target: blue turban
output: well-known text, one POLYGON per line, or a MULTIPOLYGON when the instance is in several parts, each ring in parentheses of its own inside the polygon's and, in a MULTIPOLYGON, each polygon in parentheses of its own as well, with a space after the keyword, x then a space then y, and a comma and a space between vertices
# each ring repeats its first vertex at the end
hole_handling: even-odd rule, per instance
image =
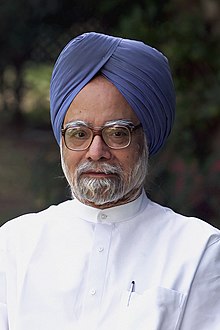
POLYGON ((171 130, 174 121, 175 105, 175 93, 173 83, 167 58, 162 53, 140 41, 119 38, 93 32, 85 33, 71 40, 61 52, 55 64, 51 80, 50 94, 51 112, 51 120, 54 134, 59 145, 61 138, 61 129, 65 115, 70 105, 75 97, 84 86, 98 73, 102 75, 112 82, 125 98, 130 105, 142 124, 145 133, 147 137, 150 156, 155 154, 164 144, 171 130))

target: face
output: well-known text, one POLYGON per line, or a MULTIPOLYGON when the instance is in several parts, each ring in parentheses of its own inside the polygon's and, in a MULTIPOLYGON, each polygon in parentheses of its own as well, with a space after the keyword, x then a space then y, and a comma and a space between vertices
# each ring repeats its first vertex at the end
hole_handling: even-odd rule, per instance
MULTIPOLYGON (((65 146, 63 137, 62 136, 61 153, 62 166, 66 177, 70 185, 73 196, 88 205, 100 208, 110 207, 126 203, 136 198, 140 193, 147 170, 147 165, 148 155, 143 130, 140 128, 132 132, 132 139, 130 145, 123 149, 112 149, 107 146, 100 135, 95 135, 89 148, 83 151, 74 151, 70 150, 65 146)), ((122 95, 113 84, 99 75, 86 85, 78 94, 73 101, 68 110, 65 117, 63 127, 70 123, 77 121, 82 121, 88 124, 92 127, 101 127, 108 122, 125 119, 130 121, 135 125, 139 124, 139 121, 132 109, 122 95)))

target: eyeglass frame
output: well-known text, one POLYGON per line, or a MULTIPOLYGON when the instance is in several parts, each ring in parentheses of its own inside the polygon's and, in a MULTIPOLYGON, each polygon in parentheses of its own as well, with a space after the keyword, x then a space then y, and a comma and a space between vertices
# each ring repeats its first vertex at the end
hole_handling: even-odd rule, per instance
POLYGON ((130 120, 122 119, 120 120, 106 122, 105 125, 98 127, 93 127, 89 124, 83 121, 78 120, 78 121, 67 123, 66 127, 61 129, 61 134, 63 137, 66 148, 72 151, 84 151, 90 148, 95 136, 101 136, 102 139, 105 144, 111 149, 118 150, 126 148, 130 145, 132 139, 132 135, 133 131, 137 130, 137 129, 142 127, 142 124, 140 123, 136 125, 133 124, 130 120), (67 146, 66 139, 66 132, 69 128, 80 127, 78 126, 83 126, 90 129, 93 135, 91 140, 89 144, 86 148, 78 149, 74 149, 67 146), (111 126, 120 128, 121 127, 125 128, 128 130, 129 134, 129 140, 128 144, 122 147, 120 147, 116 148, 108 145, 105 141, 103 137, 102 133, 105 128, 111 127, 111 126))

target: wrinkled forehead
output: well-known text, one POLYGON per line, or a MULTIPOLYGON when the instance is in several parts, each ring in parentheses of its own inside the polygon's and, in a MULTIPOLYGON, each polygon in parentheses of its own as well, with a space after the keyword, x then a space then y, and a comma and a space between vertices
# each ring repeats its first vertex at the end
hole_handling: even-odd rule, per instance
POLYGON ((103 76, 98 76, 93 79, 85 86, 81 90, 76 96, 73 100, 65 115, 63 125, 65 126, 67 123, 75 121, 83 121, 87 123, 92 126, 102 126, 109 121, 128 120, 134 124, 136 124, 140 122, 137 117, 137 116, 125 98, 115 86, 103 76))

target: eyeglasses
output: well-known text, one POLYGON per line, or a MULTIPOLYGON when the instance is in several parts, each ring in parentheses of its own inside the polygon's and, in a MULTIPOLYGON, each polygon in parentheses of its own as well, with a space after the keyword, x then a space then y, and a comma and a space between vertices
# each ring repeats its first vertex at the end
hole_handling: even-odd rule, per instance
POLYGON ((69 149, 75 151, 82 151, 88 149, 92 143, 94 136, 98 135, 102 137, 103 140, 109 148, 116 149, 122 149, 127 147, 131 144, 132 132, 141 127, 141 123, 135 126, 130 121, 126 125, 120 124, 106 124, 105 126, 101 127, 92 128, 85 124, 69 123, 65 128, 61 129, 62 136, 64 137, 65 146, 69 149))

